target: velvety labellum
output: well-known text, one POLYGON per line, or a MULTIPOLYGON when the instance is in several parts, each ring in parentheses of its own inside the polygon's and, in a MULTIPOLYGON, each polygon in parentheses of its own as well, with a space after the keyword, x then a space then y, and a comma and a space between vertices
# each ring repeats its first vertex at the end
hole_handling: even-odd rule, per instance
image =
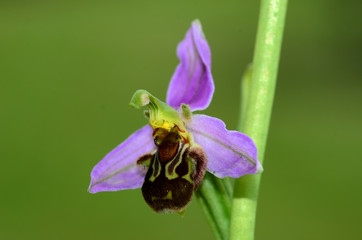
POLYGON ((147 204, 156 212, 179 212, 183 211, 191 200, 194 192, 201 182, 205 173, 207 162, 207 158, 205 153, 199 145, 195 144, 191 146, 190 143, 185 143, 184 139, 180 138, 176 131, 169 132, 162 129, 156 129, 154 132, 154 138, 157 149, 156 153, 152 155, 146 155, 140 158, 137 163, 149 166, 142 188, 142 194, 147 204))

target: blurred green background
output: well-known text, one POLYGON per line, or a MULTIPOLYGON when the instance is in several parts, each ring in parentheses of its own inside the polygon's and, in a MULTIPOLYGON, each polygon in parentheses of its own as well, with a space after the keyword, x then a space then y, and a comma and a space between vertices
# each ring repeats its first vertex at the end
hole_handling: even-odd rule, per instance
MULTIPOLYGON (((214 1, 198 0, 176 1, 4 1, 0 1, 0 164, 0 239, 212 239, 212 234, 195 198, 184 218, 174 215, 157 215, 144 203, 140 190, 93 194, 87 193, 91 169, 102 157, 134 131, 145 124, 142 112, 129 108, 128 103, 135 89, 144 88, 164 100, 169 80, 178 62, 175 53, 177 44, 183 37, 193 19, 200 18, 213 55, 213 73, 216 89, 212 104, 204 113, 224 119, 229 129, 235 129, 237 125, 240 77, 252 58, 259 8, 259 1, 214 1)), ((288 12, 277 88, 263 174, 257 218, 256 239, 361 239, 362 197, 362 168, 361 145, 362 127, 361 94, 362 54, 361 1, 290 1, 288 12)))

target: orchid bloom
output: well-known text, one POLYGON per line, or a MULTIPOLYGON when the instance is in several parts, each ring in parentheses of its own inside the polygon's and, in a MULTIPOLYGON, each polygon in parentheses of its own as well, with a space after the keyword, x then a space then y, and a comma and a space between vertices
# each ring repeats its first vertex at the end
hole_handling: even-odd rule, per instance
POLYGON ((206 109, 210 104, 214 91, 214 84, 211 72, 211 56, 210 49, 203 33, 200 22, 196 20, 192 24, 185 37, 178 45, 177 54, 180 61, 170 82, 167 94, 167 104, 156 98, 145 90, 137 90, 133 96, 130 105, 136 108, 145 106, 149 109, 144 113, 149 120, 149 124, 136 131, 100 161, 92 170, 89 192, 94 193, 102 191, 115 191, 142 187, 142 194, 148 205, 156 212, 182 212, 191 200, 193 193, 202 181, 206 170, 220 178, 229 177, 238 178, 246 174, 254 174, 260 172, 262 168, 257 158, 257 149, 252 139, 240 132, 227 130, 223 121, 219 119, 205 115, 197 114, 192 115, 192 111, 206 109))

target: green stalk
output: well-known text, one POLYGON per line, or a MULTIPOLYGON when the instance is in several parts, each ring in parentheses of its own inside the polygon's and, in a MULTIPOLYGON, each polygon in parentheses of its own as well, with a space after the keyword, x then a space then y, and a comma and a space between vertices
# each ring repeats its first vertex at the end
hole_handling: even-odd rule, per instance
MULTIPOLYGON (((287 6, 287 0, 262 0, 261 5, 256 43, 253 62, 253 68, 250 85, 249 85, 246 108, 241 111, 244 115, 239 117, 241 122, 239 130, 245 133, 253 139, 258 149, 258 158, 261 163, 263 162, 264 154, 272 107, 280 54, 285 17, 287 6)), ((234 194, 232 204, 230 227, 230 240, 254 240, 256 208, 261 174, 256 175, 248 175, 236 180, 234 188, 234 194)))

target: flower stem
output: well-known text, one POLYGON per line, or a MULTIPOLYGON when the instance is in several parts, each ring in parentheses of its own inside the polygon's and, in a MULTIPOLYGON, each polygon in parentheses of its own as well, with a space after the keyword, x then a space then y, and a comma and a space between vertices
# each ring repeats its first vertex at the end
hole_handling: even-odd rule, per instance
MULTIPOLYGON (((261 5, 259 19, 257 36, 250 84, 244 84, 249 87, 248 92, 246 108, 240 112, 246 114, 240 117, 241 123, 239 126, 239 130, 245 133, 253 139, 258 149, 258 158, 261 163, 263 162, 265 148, 272 107, 278 67, 285 17, 287 6, 287 0, 262 0, 261 5)), ((255 221, 258 193, 261 174, 255 175, 248 175, 236 180, 234 188, 234 194, 232 204, 230 227, 230 239, 235 240, 239 239, 246 240, 254 240, 255 221)))

